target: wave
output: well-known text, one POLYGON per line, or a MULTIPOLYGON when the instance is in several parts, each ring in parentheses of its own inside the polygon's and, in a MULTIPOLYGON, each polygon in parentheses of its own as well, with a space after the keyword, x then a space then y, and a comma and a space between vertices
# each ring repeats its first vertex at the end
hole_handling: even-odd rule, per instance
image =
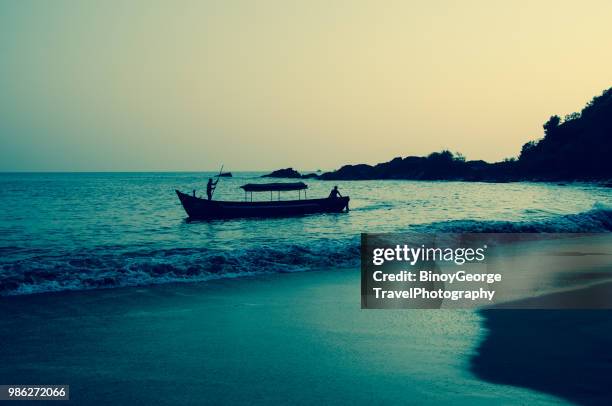
POLYGON ((226 278, 232 278, 272 273, 296 272, 335 267, 353 267, 358 265, 360 256, 358 238, 349 241, 331 240, 318 240, 307 246, 294 244, 230 250, 216 250, 205 248, 177 248, 135 251, 118 253, 107 249, 103 251, 79 251, 50 255, 38 255, 22 260, 0 264, 0 296, 18 295, 69 290, 79 290, 148 285, 178 282, 195 282, 226 278))
POLYGON ((612 232, 612 207, 597 203, 591 210, 579 213, 553 216, 543 219, 524 221, 504 221, 458 220, 444 221, 411 227, 411 231, 425 232, 482 233, 581 233, 612 232))
MULTIPOLYGON (((95 250, 78 250, 61 253, 42 253, 38 250, 32 250, 28 256, 24 254, 25 249, 17 247, 3 247, 0 252, 7 255, 16 254, 14 260, 0 259, 0 296, 18 295, 56 291, 77 290, 149 285, 165 283, 206 281, 223 278, 233 278, 272 273, 298 272, 311 270, 358 266, 360 259, 358 234, 335 239, 319 239, 299 244, 280 244, 234 249, 186 248, 150 249, 127 251, 106 247, 95 250)), ((574 214, 553 216, 543 219, 516 222, 506 221, 456 220, 409 226, 408 232, 428 233, 435 232, 526 233, 612 232, 612 208, 597 203, 590 211, 574 214)))
POLYGON ((390 210, 396 207, 396 203, 388 202, 382 202, 379 201, 359 207, 359 210, 367 211, 384 210, 390 210))

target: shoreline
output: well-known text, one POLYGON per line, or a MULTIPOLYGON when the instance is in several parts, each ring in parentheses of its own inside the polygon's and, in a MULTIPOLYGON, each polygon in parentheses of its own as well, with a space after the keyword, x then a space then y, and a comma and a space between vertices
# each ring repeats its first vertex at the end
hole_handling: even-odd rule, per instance
POLYGON ((220 280, 194 284, 173 284, 7 297, 0 298, 0 308, 5 316, 0 321, 6 345, 0 359, 0 382, 8 384, 69 383, 72 400, 83 402, 101 401, 119 404, 147 404, 221 402, 269 404, 274 402, 304 404, 349 402, 358 404, 392 402, 487 404, 494 400, 510 403, 560 404, 558 398, 521 387, 489 383, 472 375, 471 366, 477 345, 485 339, 481 315, 471 310, 369 311, 360 309, 359 271, 343 269, 297 273, 263 275, 247 279, 220 280))

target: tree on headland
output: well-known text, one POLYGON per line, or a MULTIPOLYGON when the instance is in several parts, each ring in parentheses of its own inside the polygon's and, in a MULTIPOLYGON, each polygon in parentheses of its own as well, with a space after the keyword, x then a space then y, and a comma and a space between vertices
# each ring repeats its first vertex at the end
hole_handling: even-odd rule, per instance
POLYGON ((549 119, 543 126, 545 133, 545 135, 549 136, 553 135, 558 128, 560 123, 561 123, 561 119, 558 115, 554 115, 549 118, 549 119))
POLYGON ((537 141, 530 141, 526 143, 522 146, 522 147, 519 158, 524 159, 533 151, 537 144, 537 141))
POLYGON ((563 121, 566 122, 580 118, 581 114, 578 112, 575 112, 565 115, 563 121))
POLYGON ((318 178, 325 180, 400 179, 429 180, 515 181, 526 180, 534 181, 583 180, 612 180, 612 88, 608 88, 600 95, 595 97, 579 112, 572 113, 562 118, 557 115, 551 116, 543 125, 544 137, 524 144, 517 159, 513 158, 494 163, 488 163, 484 161, 467 161, 463 155, 446 150, 432 153, 425 157, 421 156, 396 157, 390 161, 373 165, 363 164, 343 166, 336 171, 321 174, 318 178))
POLYGON ((519 171, 518 178, 539 180, 606 179, 612 179, 612 88, 608 88, 600 95, 595 97, 584 107, 580 113, 576 112, 566 116, 562 122, 559 116, 552 116, 544 125, 544 138, 538 141, 531 141, 523 145, 519 160, 519 171))

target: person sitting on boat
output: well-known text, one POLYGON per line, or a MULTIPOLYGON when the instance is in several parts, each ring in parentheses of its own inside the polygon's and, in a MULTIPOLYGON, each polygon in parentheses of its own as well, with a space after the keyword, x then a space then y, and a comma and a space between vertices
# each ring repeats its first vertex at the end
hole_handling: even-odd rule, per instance
POLYGON ((207 194, 208 200, 212 200, 212 194, 219 180, 213 182, 212 178, 209 178, 207 185, 207 194))
POLYGON ((331 191, 328 197, 330 199, 335 199, 341 197, 342 197, 338 189, 338 188, 337 184, 331 191))

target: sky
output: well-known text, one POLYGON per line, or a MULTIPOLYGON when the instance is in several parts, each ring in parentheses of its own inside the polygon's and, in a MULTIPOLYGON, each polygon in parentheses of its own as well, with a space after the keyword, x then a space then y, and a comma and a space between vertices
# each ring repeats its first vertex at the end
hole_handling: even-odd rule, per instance
POLYGON ((536 0, 394 1, 197 0, 71 1, 0 0, 0 171, 163 171, 214 170, 223 163, 227 170, 270 170, 290 166, 304 170, 337 168, 344 164, 384 162, 398 156, 423 155, 444 149, 463 153, 467 158, 494 161, 517 155, 523 143, 542 137, 542 125, 550 115, 579 111, 590 99, 612 85, 612 1, 559 1, 536 0))

